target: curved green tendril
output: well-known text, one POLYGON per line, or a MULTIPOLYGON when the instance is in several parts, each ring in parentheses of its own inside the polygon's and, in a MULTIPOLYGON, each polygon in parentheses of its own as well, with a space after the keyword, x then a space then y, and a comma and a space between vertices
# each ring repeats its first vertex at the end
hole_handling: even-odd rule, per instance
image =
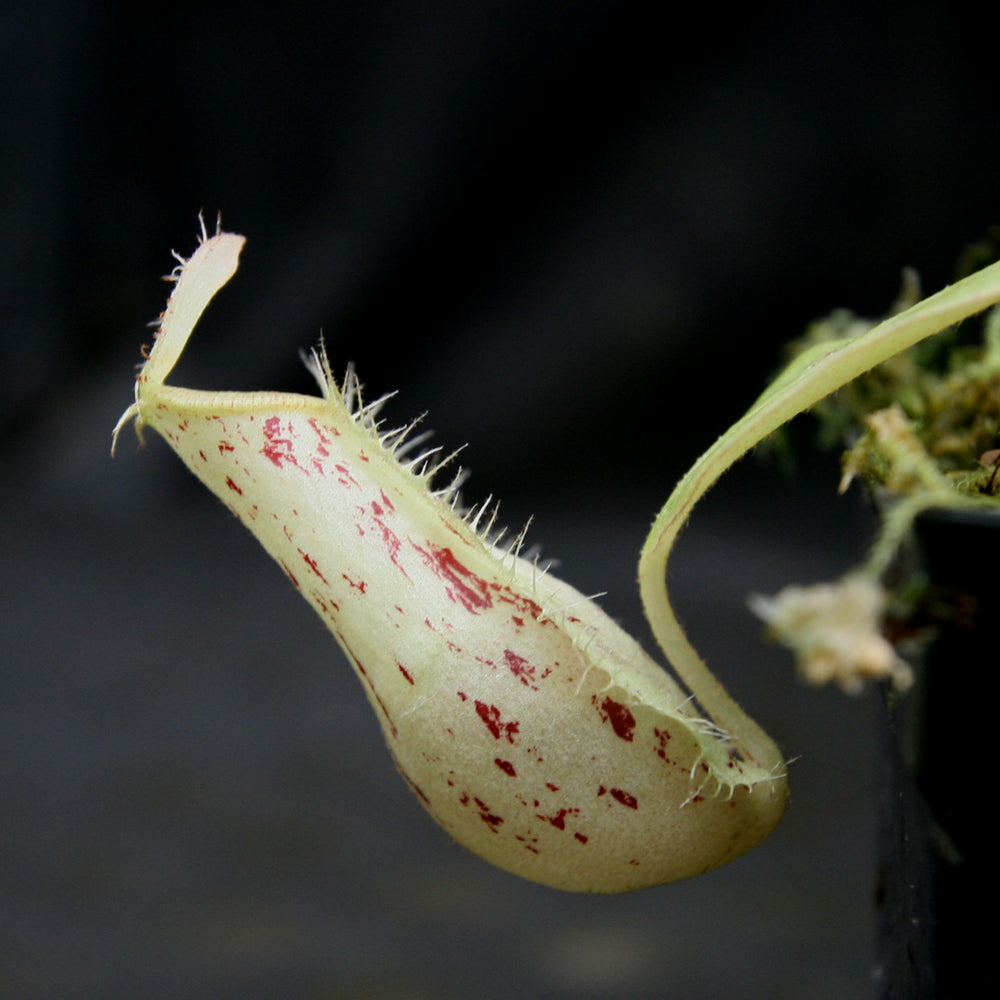
POLYGON ((713 675, 690 643, 669 600, 666 585, 667 564, 678 535, 699 500, 730 466, 782 425, 870 369, 921 340, 963 320, 1000 301, 1000 261, 961 280, 858 335, 838 341, 818 343, 792 360, 743 416, 702 455, 680 481, 657 516, 642 549, 639 565, 640 589, 645 611, 655 636, 677 674, 715 722, 729 732, 741 753, 765 767, 781 766, 773 744, 760 727, 744 713, 713 675))

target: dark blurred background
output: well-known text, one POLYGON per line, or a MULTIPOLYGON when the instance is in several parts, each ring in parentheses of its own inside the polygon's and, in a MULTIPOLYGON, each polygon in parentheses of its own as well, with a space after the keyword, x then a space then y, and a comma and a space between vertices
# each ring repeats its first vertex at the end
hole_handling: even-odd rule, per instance
POLYGON ((748 591, 839 574, 864 553, 866 519, 856 500, 835 498, 836 458, 811 458, 806 425, 795 479, 751 460, 734 472, 694 517, 673 568, 679 603, 697 646, 792 757, 793 805, 777 833, 750 856, 703 878, 615 899, 568 896, 505 876, 447 842, 397 777, 359 686, 323 627, 246 534, 155 440, 139 452, 129 432, 112 462, 109 430, 131 399, 133 368, 169 288, 158 278, 194 248, 198 211, 249 237, 239 274, 208 312, 175 381, 202 387, 314 391, 297 355, 324 331, 335 370, 354 360, 372 395, 400 388, 389 414, 402 422, 425 410, 445 447, 468 443, 469 500, 496 493, 511 524, 536 514, 532 537, 582 591, 609 591, 603 604, 649 645, 635 590, 635 563, 648 523, 685 467, 750 403, 778 363, 780 346, 814 317, 842 304, 875 316, 895 298, 903 265, 917 267, 929 291, 951 280, 957 254, 998 222, 998 99, 992 38, 967 3, 818 2, 688 6, 597 0, 148 5, 0 0, 0 518, 0 996, 17 1000, 123 998, 601 998, 849 1000, 873 995, 874 700, 801 688, 784 653, 766 646, 743 603, 748 591))

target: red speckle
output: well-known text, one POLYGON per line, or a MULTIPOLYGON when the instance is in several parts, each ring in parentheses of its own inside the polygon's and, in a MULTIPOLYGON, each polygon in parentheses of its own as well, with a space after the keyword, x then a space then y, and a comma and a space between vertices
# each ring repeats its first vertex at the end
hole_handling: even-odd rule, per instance
POLYGON ((322 581, 328 585, 330 585, 319 569, 316 560, 307 553, 301 549, 298 550, 304 561, 309 567, 311 571, 317 575, 322 581))
MULTIPOLYGON (((331 431, 335 436, 339 436, 340 432, 336 428, 330 427, 325 428, 320 426, 316 418, 309 418, 307 422, 317 435, 322 445, 326 445, 331 443, 331 438, 327 436, 326 431, 331 431)), ((326 449, 320 449, 321 454, 327 454, 326 449)))
POLYGON ((512 605, 519 613, 523 624, 523 616, 527 615, 537 621, 541 618, 543 624, 554 624, 550 619, 542 618, 542 608, 531 599, 507 586, 495 582, 490 586, 497 594, 497 600, 512 605))
POLYGON ((533 690, 538 690, 536 682, 536 668, 525 658, 509 649, 504 649, 504 658, 512 674, 526 686, 533 690))
POLYGON ((585 835, 575 831, 574 836, 580 843, 585 844, 587 843, 589 838, 585 835))
POLYGON ((399 670, 408 683, 412 685, 414 684, 413 678, 407 670, 401 663, 397 662, 397 666, 399 670))
POLYGON ((309 598, 325 616, 336 622, 340 607, 336 602, 326 600, 323 594, 316 590, 310 590, 308 596, 309 598))
POLYGON ((638 803, 637 798, 625 791, 613 787, 610 791, 611 796, 619 802, 629 808, 634 809, 638 809, 638 803))
POLYGON ((517 777, 517 773, 514 766, 511 762, 498 758, 493 761, 504 773, 511 777, 517 777))
POLYGON ((488 584, 459 562, 450 549, 439 547, 429 543, 429 549, 424 549, 412 542, 434 573, 444 581, 447 594, 452 601, 461 603, 472 614, 492 606, 488 584))
POLYGON ((352 588, 356 589, 363 594, 367 592, 367 582, 363 580, 355 581, 346 574, 342 573, 341 576, 352 588))
POLYGON ((289 567, 282 561, 279 562, 291 582, 297 589, 300 586, 299 581, 289 567))
POLYGON ((546 782, 546 786, 550 791, 554 792, 558 791, 560 786, 558 786, 550 782, 546 782))
POLYGON ((654 733, 659 745, 655 748, 655 752, 664 760, 668 760, 666 753, 666 746, 671 738, 671 734, 667 731, 654 727, 654 733))
POLYGON ((503 823, 503 818, 491 813, 488 806, 480 798, 475 798, 474 800, 479 810, 480 819, 490 827, 495 833, 497 827, 503 823))
POLYGON ((538 814, 537 818, 549 823, 555 828, 561 830, 565 830, 566 824, 566 816, 579 815, 579 810, 574 808, 570 809, 564 808, 559 810, 555 816, 546 816, 538 814))
POLYGON ((604 721, 610 723, 616 735, 623 740, 631 742, 634 738, 635 720, 628 707, 609 698, 605 698, 599 705, 596 695, 592 699, 604 721))
MULTIPOLYGON (((275 415, 265 419, 263 432, 267 442, 261 450, 262 454, 270 460, 276 467, 282 468, 282 461, 297 467, 297 462, 294 455, 291 437, 282 437, 282 431, 279 417, 275 415)), ((289 424, 289 434, 291 429, 289 424)))
POLYGON ((342 484, 349 487, 358 487, 359 485, 350 472, 349 468, 342 464, 336 464, 335 468, 339 474, 338 481, 342 484))
POLYGON ((232 478, 227 477, 226 484, 230 490, 237 492, 241 496, 243 493, 242 489, 234 482, 232 478))
POLYGON ((505 737, 509 743, 514 744, 514 736, 518 733, 519 725, 518 721, 503 722, 498 707, 479 701, 475 701, 476 712, 495 738, 499 740, 505 737))
POLYGON ((235 449, 231 443, 227 441, 219 441, 218 448, 220 455, 227 451, 234 451, 235 449))
POLYGON ((374 522, 381 532, 384 546, 389 555, 392 562, 409 581, 410 577, 399 562, 399 555, 402 543, 398 536, 387 525, 382 518, 387 515, 385 509, 376 501, 372 501, 371 505, 374 522))

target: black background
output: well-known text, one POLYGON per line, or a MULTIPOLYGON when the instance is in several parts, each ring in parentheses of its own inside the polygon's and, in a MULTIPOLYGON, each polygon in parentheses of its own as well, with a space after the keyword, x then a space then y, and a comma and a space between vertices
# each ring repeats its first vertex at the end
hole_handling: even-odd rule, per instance
POLYGON ((876 315, 895 297, 904 264, 918 268, 929 291, 949 281, 958 252, 997 221, 997 87, 989 36, 964 3, 774 3, 736 9, 585 0, 147 6, 0 1, 0 463, 4 533, 0 604, 0 995, 15 998, 650 997, 847 998, 871 995, 872 701, 802 689, 742 606, 746 592, 840 573, 864 552, 863 517, 850 500, 835 500, 836 461, 805 460, 795 481, 746 463, 697 514, 672 572, 692 636, 751 711, 793 756, 793 804, 781 828, 754 854, 702 879, 615 899, 566 896, 500 874, 446 842, 396 776, 360 690, 328 635, 250 540, 158 442, 108 458, 110 428, 130 400, 133 365, 169 290, 158 278, 194 248, 198 211, 249 237, 239 275, 211 307, 174 381, 204 387, 313 391, 297 357, 324 332, 335 370, 353 360, 372 394, 401 389, 389 412, 401 422, 425 410, 444 447, 468 443, 469 499, 497 493, 509 523, 537 514, 533 537, 582 591, 609 591, 605 606, 645 640, 633 569, 647 525, 682 470, 750 403, 778 362, 780 345, 816 316, 842 304, 876 315))

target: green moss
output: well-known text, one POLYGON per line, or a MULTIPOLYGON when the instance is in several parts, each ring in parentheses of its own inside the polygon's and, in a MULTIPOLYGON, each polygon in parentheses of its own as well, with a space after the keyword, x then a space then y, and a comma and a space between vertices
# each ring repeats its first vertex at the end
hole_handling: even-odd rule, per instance
MULTIPOLYGON (((982 318, 976 317, 949 328, 878 365, 821 402, 813 410, 820 423, 820 442, 826 446, 851 442, 843 458, 846 481, 858 475, 872 487, 896 496, 910 496, 923 490, 937 492, 943 484, 961 496, 997 499, 1000 508, 1000 476, 997 472, 1000 441, 1000 311, 993 309, 982 318), (891 413, 892 419, 872 419, 874 415, 891 413)), ((846 310, 838 310, 810 325, 803 337, 789 345, 792 358, 819 344, 834 342, 876 325, 846 310)), ((916 296, 915 278, 908 276, 898 305, 908 306, 916 296)))

